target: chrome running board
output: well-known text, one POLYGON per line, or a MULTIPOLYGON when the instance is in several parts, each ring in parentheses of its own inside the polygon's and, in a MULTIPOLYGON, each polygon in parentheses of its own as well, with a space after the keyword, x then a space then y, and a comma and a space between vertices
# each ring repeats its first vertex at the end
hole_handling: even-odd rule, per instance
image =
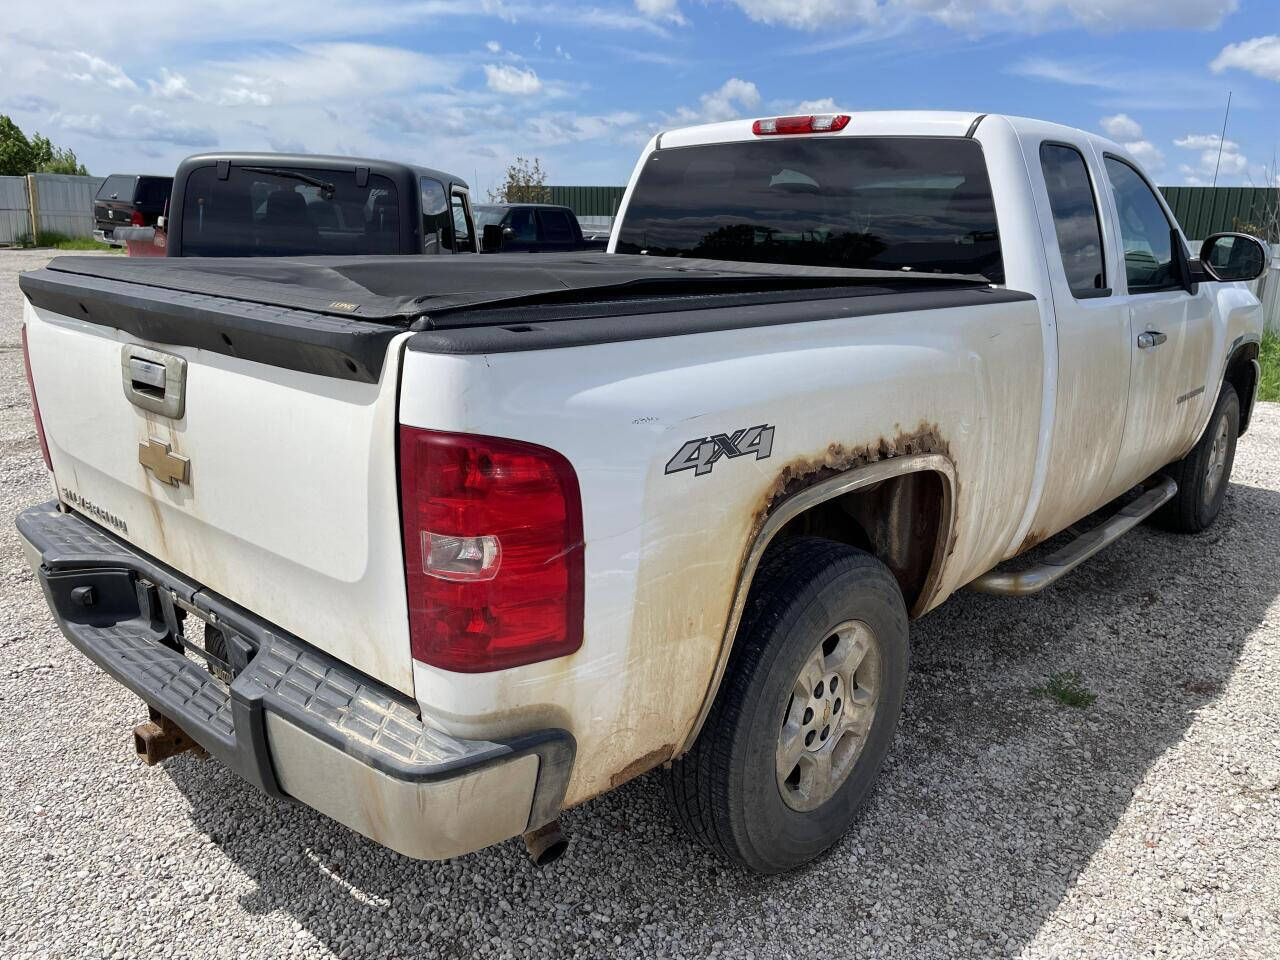
POLYGON ((1015 572, 989 571, 968 584, 970 588, 980 592, 1003 596, 1023 596, 1035 593, 1049 586, 1136 526, 1173 498, 1178 489, 1173 478, 1162 478, 1160 482, 1129 503, 1104 522, 1077 537, 1034 566, 1015 572))

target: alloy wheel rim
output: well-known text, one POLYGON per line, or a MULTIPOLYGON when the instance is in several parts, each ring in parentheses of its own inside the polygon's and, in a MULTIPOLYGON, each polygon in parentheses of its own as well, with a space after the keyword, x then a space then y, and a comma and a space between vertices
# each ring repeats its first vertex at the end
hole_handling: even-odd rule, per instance
POLYGON ((1229 447, 1229 420, 1224 413, 1216 426, 1205 476, 1203 496, 1206 504, 1211 503, 1222 483, 1225 472, 1226 459, 1229 447))
POLYGON ((804 662, 787 695, 775 757, 777 785, 785 803, 793 809, 804 813, 822 805, 844 784, 865 747, 875 717, 881 682, 881 652, 875 632, 863 621, 849 620, 829 629, 804 662))

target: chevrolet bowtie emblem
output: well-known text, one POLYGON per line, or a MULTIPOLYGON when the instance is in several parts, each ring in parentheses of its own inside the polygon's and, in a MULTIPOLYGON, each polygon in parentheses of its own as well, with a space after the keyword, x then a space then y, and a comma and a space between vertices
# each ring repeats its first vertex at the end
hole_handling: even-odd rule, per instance
POLYGON ((146 469, 151 471, 158 480, 173 486, 189 481, 190 467, 190 459, 171 452, 170 444, 153 438, 149 438, 146 442, 139 444, 138 462, 146 469))

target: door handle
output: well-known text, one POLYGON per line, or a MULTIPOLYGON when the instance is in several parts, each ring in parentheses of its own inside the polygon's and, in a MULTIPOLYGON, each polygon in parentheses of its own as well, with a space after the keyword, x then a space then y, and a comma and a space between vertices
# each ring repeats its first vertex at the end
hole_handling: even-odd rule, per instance
POLYGON ((1166 342, 1168 338, 1166 334, 1155 331, 1147 331, 1140 334, 1137 339, 1137 344, 1140 349, 1148 349, 1157 346, 1166 342))

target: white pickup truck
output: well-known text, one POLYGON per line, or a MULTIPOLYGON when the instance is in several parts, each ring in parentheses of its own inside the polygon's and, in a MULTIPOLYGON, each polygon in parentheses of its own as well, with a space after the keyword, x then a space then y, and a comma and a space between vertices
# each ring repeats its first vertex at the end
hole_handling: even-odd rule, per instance
POLYGON ((50 607, 70 642, 151 707, 135 743, 149 761, 197 745, 269 794, 293 798, 410 857, 447 858, 522 834, 537 859, 560 853, 559 812, 661 765, 678 819, 716 852, 755 871, 783 871, 819 854, 846 831, 891 745, 908 673, 908 624, 965 586, 1006 594, 1033 593, 1148 516, 1189 534, 1210 525, 1224 501, 1237 436, 1247 429, 1259 374, 1260 307, 1243 282, 1261 271, 1266 248, 1243 234, 1213 236, 1194 259, 1160 195, 1120 145, 1070 128, 1005 116, 898 112, 743 120, 665 132, 649 143, 632 177, 606 254, 265 260, 63 258, 20 278, 33 403, 54 499, 23 511, 17 522, 50 607), (1079 534, 1050 555, 1000 565, 1070 527, 1079 534))

